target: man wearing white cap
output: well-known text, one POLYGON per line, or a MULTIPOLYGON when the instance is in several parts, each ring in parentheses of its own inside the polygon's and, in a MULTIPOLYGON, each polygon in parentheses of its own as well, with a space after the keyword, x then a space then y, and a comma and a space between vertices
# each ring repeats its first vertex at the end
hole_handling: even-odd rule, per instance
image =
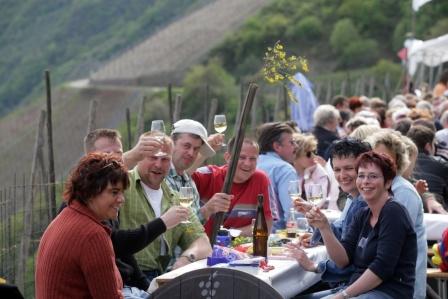
POLYGON ((222 193, 217 193, 205 204, 201 206, 200 201, 200 197, 195 184, 187 170, 192 167, 193 163, 198 160, 205 159, 215 155, 215 150, 221 146, 224 136, 221 134, 215 134, 208 136, 205 127, 199 122, 189 119, 182 119, 175 123, 171 136, 174 144, 173 150, 171 167, 166 179, 170 187, 174 190, 179 191, 182 186, 192 187, 194 191, 194 200, 192 206, 195 210, 198 217, 202 223, 208 220, 210 216, 217 212, 226 212, 230 204, 230 195, 222 193))

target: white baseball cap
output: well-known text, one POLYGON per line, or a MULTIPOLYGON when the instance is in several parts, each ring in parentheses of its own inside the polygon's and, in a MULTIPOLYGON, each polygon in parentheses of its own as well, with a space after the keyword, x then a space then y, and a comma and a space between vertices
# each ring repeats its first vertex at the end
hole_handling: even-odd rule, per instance
POLYGON ((215 151, 213 149, 209 144, 207 140, 208 135, 206 130, 204 126, 200 123, 194 120, 188 119, 183 119, 176 122, 173 126, 173 130, 171 134, 178 133, 188 133, 193 134, 198 136, 202 139, 203 143, 200 149, 200 153, 207 158, 215 155, 215 151))

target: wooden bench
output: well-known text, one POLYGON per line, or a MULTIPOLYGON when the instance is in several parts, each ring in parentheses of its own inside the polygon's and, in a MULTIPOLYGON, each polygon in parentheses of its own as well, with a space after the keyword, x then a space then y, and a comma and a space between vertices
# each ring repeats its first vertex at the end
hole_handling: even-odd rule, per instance
POLYGON ((448 291, 447 286, 448 276, 448 272, 442 272, 440 269, 436 268, 428 268, 427 271, 427 278, 429 279, 433 279, 437 280, 438 289, 438 293, 441 298, 448 298, 448 291))

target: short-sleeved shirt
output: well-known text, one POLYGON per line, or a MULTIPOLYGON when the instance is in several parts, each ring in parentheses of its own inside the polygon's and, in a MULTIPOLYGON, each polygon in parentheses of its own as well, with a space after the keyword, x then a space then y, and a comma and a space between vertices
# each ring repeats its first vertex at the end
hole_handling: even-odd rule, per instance
POLYGON ((388 294, 393 298, 412 298, 414 291, 415 269, 417 254, 417 247, 416 236, 411 219, 405 208, 400 204, 392 200, 388 200, 381 210, 378 220, 374 227, 371 227, 370 222, 371 212, 368 207, 364 208, 356 214, 350 226, 346 236, 341 242, 345 249, 349 258, 351 264, 355 265, 355 271, 350 279, 350 284, 357 280, 368 268, 383 281, 376 289, 388 294))
POLYGON ((273 226, 274 230, 286 228, 286 221, 289 217, 290 208, 292 207, 292 201, 288 193, 288 187, 289 181, 298 180, 299 178, 297 173, 293 166, 288 162, 284 160, 275 152, 269 152, 259 155, 257 164, 257 168, 263 171, 268 175, 273 193, 273 195, 269 200, 277 200, 276 206, 278 210, 278 219, 275 221, 273 226))
MULTIPOLYGON (((190 224, 181 224, 167 231, 156 239, 149 245, 135 255, 138 264, 143 271, 154 270, 158 270, 164 272, 170 260, 174 255, 174 249, 177 245, 183 250, 187 249, 197 238, 204 235, 203 227, 194 213, 190 213, 190 224), (161 255, 161 238, 164 240, 167 248, 167 255, 161 255)), ((125 193, 126 200, 120 210, 119 220, 121 229, 128 229, 137 227, 147 222, 156 218, 154 211, 147 198, 143 188, 140 183, 141 179, 136 167, 129 172, 130 186, 125 193)), ((161 212, 162 216, 171 206, 179 205, 179 194, 171 189, 164 180, 161 185, 163 195, 161 205, 161 212)))
MULTIPOLYGON (((266 219, 272 219, 269 202, 268 191, 269 180, 263 172, 256 170, 254 174, 244 183, 233 183, 230 192, 234 197, 230 205, 229 212, 225 214, 225 219, 222 225, 227 228, 237 228, 246 226, 251 224, 252 219, 256 218, 257 204, 257 194, 263 194, 265 199, 263 205, 266 219)), ((198 189, 202 201, 206 202, 216 193, 222 192, 223 187, 226 174, 229 166, 219 166, 209 165, 198 169, 192 176, 198 189)), ((213 228, 213 216, 204 225, 207 234, 210 236, 213 228)))

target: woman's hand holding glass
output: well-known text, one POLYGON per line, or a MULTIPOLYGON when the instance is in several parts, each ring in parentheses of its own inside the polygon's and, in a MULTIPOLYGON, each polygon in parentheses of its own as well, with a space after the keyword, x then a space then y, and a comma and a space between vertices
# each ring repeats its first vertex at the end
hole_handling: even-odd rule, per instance
POLYGON ((314 206, 313 208, 308 211, 305 215, 308 221, 309 225, 313 226, 313 227, 321 230, 330 227, 329 221, 325 215, 318 207, 314 206))

